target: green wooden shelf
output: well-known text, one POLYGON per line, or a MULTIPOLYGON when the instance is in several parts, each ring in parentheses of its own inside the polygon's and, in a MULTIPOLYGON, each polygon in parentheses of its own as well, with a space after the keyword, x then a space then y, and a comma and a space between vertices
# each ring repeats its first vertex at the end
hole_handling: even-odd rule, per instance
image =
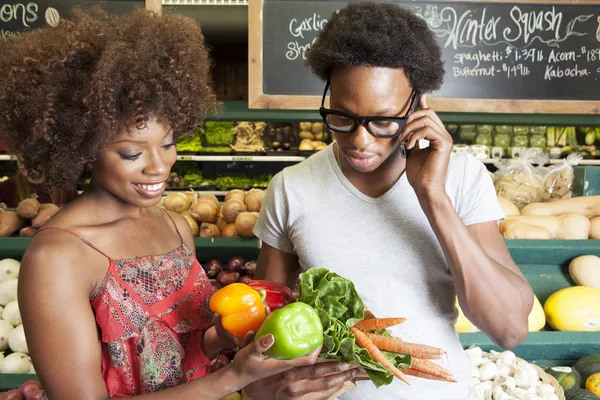
MULTIPOLYGON (((479 124, 502 125, 535 125, 568 126, 576 125, 581 126, 600 126, 600 114, 585 115, 555 114, 508 114, 486 113, 457 113, 439 112, 440 117, 445 124, 479 124)), ((225 101, 220 115, 209 116, 207 120, 238 121, 285 121, 289 122, 316 121, 322 120, 317 110, 285 110, 263 109, 249 109, 247 101, 225 101)))

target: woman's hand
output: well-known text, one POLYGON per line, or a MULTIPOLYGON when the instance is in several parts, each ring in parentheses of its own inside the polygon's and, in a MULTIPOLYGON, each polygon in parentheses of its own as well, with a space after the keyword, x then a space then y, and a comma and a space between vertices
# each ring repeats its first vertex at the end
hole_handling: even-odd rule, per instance
POLYGON ((407 122, 398 140, 406 145, 408 153, 406 164, 406 172, 408 180, 418 196, 430 196, 445 195, 445 182, 449 161, 453 146, 453 138, 435 112, 427 104, 426 96, 422 94, 420 100, 421 108, 409 115, 407 122), (420 149, 417 142, 423 139, 428 140, 430 144, 428 148, 420 149))
POLYGON ((292 360, 281 360, 269 357, 263 354, 274 344, 275 340, 274 336, 270 334, 264 336, 248 345, 239 351, 234 358, 231 364, 233 371, 247 383, 247 384, 282 373, 296 367, 311 365, 315 363, 321 349, 321 346, 311 354, 292 360))

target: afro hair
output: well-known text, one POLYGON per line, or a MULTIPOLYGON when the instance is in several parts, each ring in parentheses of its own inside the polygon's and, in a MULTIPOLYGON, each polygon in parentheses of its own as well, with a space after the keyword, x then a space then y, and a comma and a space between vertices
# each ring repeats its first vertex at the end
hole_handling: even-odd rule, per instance
POLYGON ((44 28, 0 41, 0 141, 19 156, 26 170, 36 176, 43 175, 46 184, 63 189, 72 189, 87 170, 92 167, 101 146, 108 143, 125 123, 131 121, 141 129, 151 117, 169 125, 176 135, 191 131, 206 114, 216 110, 216 98, 211 82, 209 53, 199 25, 193 20, 180 16, 158 16, 142 9, 127 14, 111 15, 98 8, 84 10, 75 8, 69 21, 62 20, 57 28, 44 28))
POLYGON ((411 11, 394 4, 365 2, 367 3, 353 3, 335 12, 308 52, 307 64, 320 79, 328 80, 333 69, 339 67, 369 66, 398 69, 403 68, 408 75, 413 89, 422 93, 432 92, 440 88, 443 82, 444 70, 441 49, 425 21, 415 15, 411 11))

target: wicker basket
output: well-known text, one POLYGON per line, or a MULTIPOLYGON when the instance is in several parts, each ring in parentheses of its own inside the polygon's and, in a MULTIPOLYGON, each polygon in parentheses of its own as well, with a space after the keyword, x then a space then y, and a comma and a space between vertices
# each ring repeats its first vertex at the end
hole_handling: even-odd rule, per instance
POLYGON ((552 376, 546 373, 542 368, 537 365, 530 363, 536 370, 540 379, 543 383, 549 384, 554 387, 556 394, 560 400, 565 400, 565 396, 564 389, 560 385, 556 379, 552 376))

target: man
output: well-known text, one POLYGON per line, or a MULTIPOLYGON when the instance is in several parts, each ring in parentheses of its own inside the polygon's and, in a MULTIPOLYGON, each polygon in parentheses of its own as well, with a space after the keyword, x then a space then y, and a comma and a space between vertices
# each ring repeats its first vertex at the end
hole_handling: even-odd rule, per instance
MULTIPOLYGON (((452 154, 452 138, 437 115, 428 105, 425 94, 441 87, 443 72, 440 48, 426 24, 408 11, 393 4, 354 3, 336 13, 321 33, 309 54, 308 62, 313 72, 330 85, 330 109, 321 108, 321 115, 335 136, 336 142, 304 162, 284 170, 271 181, 255 233, 263 241, 256 278, 294 285, 299 271, 323 266, 353 281, 365 304, 377 317, 406 317, 407 321, 393 329, 393 335, 405 340, 444 348, 447 353, 446 367, 454 372, 458 382, 452 383, 410 378, 410 387, 396 379, 391 385, 376 389, 370 381, 358 381, 358 387, 343 395, 341 399, 411 399, 436 400, 473 398, 468 386, 471 369, 454 328, 456 318, 455 295, 466 316, 502 348, 512 348, 527 337, 527 318, 533 303, 532 289, 512 259, 498 230, 497 221, 504 217, 487 170, 472 156, 452 154)), ((321 399, 347 377, 330 364, 331 371, 293 371, 279 379, 255 384, 246 391, 255 399, 284 398, 321 399)))

